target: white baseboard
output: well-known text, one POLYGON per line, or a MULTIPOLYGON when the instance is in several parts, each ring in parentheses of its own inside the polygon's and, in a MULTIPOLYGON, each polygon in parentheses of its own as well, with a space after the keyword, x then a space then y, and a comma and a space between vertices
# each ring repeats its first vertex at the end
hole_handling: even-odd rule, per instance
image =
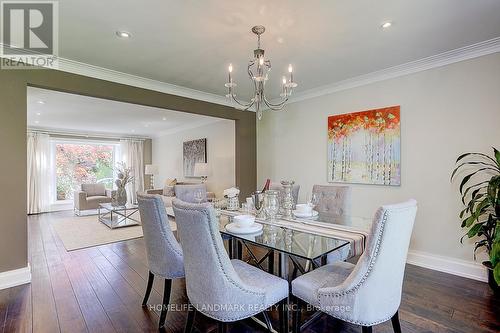
POLYGON ((3 272, 0 272, 0 290, 20 285, 32 282, 31 281, 31 271, 29 263, 27 266, 22 268, 3 272))
POLYGON ((476 262, 463 260, 454 258, 435 255, 429 253, 410 250, 407 257, 407 263, 434 270, 485 282, 488 280, 487 273, 487 269, 481 264, 476 262))

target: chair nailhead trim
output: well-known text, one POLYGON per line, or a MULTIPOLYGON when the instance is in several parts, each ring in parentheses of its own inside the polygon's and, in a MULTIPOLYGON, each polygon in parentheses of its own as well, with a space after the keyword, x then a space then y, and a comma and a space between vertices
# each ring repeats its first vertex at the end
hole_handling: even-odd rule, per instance
MULTIPOLYGON (((367 271, 363 276, 359 282, 353 287, 347 290, 343 291, 339 293, 334 293, 318 292, 318 300, 321 308, 321 299, 319 296, 330 297, 340 297, 355 292, 362 286, 369 276, 373 268, 376 261, 378 255, 381 242, 385 229, 385 225, 388 219, 388 210, 386 210, 383 215, 381 224, 380 228, 380 232, 377 238, 373 256, 370 260, 367 271)), ((334 316, 341 320, 349 322, 355 324, 366 326, 370 326, 378 324, 388 320, 393 316, 390 316, 382 320, 375 322, 370 323, 355 321, 349 319, 341 316, 334 316)), ((407 210, 406 206, 405 208, 396 209, 398 210, 407 210)), ((394 208, 392 211, 397 211, 394 208)))

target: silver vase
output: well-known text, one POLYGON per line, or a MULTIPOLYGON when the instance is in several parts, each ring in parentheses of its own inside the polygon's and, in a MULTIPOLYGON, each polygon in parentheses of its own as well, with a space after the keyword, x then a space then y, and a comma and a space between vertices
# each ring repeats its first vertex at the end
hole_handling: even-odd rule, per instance
POLYGON ((292 188, 294 184, 294 181, 287 181, 285 180, 280 182, 283 187, 282 208, 282 214, 283 218, 291 218, 293 217, 292 213, 294 202, 294 200, 292 194, 292 188))

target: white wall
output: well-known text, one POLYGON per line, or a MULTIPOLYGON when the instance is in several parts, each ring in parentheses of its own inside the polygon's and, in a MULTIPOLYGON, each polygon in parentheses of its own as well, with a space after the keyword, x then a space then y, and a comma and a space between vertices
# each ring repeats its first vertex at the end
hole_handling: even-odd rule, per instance
POLYGON ((284 112, 266 112, 258 127, 258 182, 263 183, 266 178, 279 179, 292 179, 301 185, 301 198, 305 199, 305 192, 311 190, 313 184, 326 184, 327 174, 327 119, 329 115, 346 113, 401 104, 402 175, 402 185, 398 187, 363 185, 353 185, 353 215, 372 215, 378 206, 414 198, 419 201, 419 209, 411 243, 411 249, 418 260, 428 260, 431 256, 435 266, 454 263, 455 270, 472 269, 472 242, 461 245, 459 240, 463 233, 458 216, 461 207, 456 184, 450 184, 450 175, 458 154, 469 151, 479 151, 491 153, 491 145, 500 149, 500 53, 479 58, 380 82, 290 104, 284 112))
POLYGON ((159 175, 155 177, 155 188, 162 188, 167 178, 176 178, 180 181, 199 182, 199 178, 184 178, 183 173, 183 142, 195 139, 207 138, 207 159, 210 170, 210 174, 208 178, 207 185, 208 190, 215 192, 217 196, 221 196, 223 190, 235 185, 235 126, 234 121, 222 119, 213 123, 199 127, 185 130, 156 138, 153 139, 153 164, 159 165, 159 175))

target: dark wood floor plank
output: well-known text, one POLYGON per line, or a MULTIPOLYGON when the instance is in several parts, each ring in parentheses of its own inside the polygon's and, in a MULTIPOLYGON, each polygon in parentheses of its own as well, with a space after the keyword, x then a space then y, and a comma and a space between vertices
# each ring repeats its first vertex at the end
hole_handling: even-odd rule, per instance
POLYGON ((64 261, 64 264, 73 289, 83 316, 87 327, 90 332, 115 332, 115 330, 103 307, 86 277, 77 257, 75 260, 70 260, 64 261))
POLYGON ((50 277, 44 252, 37 252, 32 254, 31 262, 32 278, 31 286, 32 296, 32 303, 38 305, 32 307, 33 321, 33 332, 59 332, 59 325, 56 308, 51 285, 50 277))
MULTIPOLYGON (((87 330, 91 332, 143 331, 155 332, 158 319, 158 309, 142 309, 141 304, 148 276, 147 257, 143 238, 136 239, 68 252, 50 223, 56 219, 72 216, 71 211, 30 216, 28 220, 29 258, 32 268, 33 281, 31 285, 20 286, 0 291, 0 332, 81 332, 87 330)), ((400 313, 400 317, 403 333, 442 332, 500 332, 500 297, 492 293, 487 284, 407 264, 400 313)), ((168 314, 166 332, 182 332, 187 312, 182 308, 187 302, 184 279, 173 281, 171 302, 179 307, 168 314)), ((335 332, 360 332, 359 326, 346 323, 341 323, 324 314, 319 320, 305 329, 304 333, 335 332)), ((229 325, 231 332, 263 332, 267 331, 250 320, 246 320, 229 325)), ((196 332, 212 332, 217 328, 214 321, 201 315, 195 320, 196 332)), ((157 278, 148 304, 155 305, 162 304, 163 281, 157 278)), ((390 322, 374 326, 374 332, 393 332, 390 322)), ((277 317, 272 313, 273 320, 277 317)))
POLYGON ((17 286, 10 289, 10 300, 5 319, 4 332, 32 332, 31 297, 31 285, 25 284, 26 285, 17 286))

